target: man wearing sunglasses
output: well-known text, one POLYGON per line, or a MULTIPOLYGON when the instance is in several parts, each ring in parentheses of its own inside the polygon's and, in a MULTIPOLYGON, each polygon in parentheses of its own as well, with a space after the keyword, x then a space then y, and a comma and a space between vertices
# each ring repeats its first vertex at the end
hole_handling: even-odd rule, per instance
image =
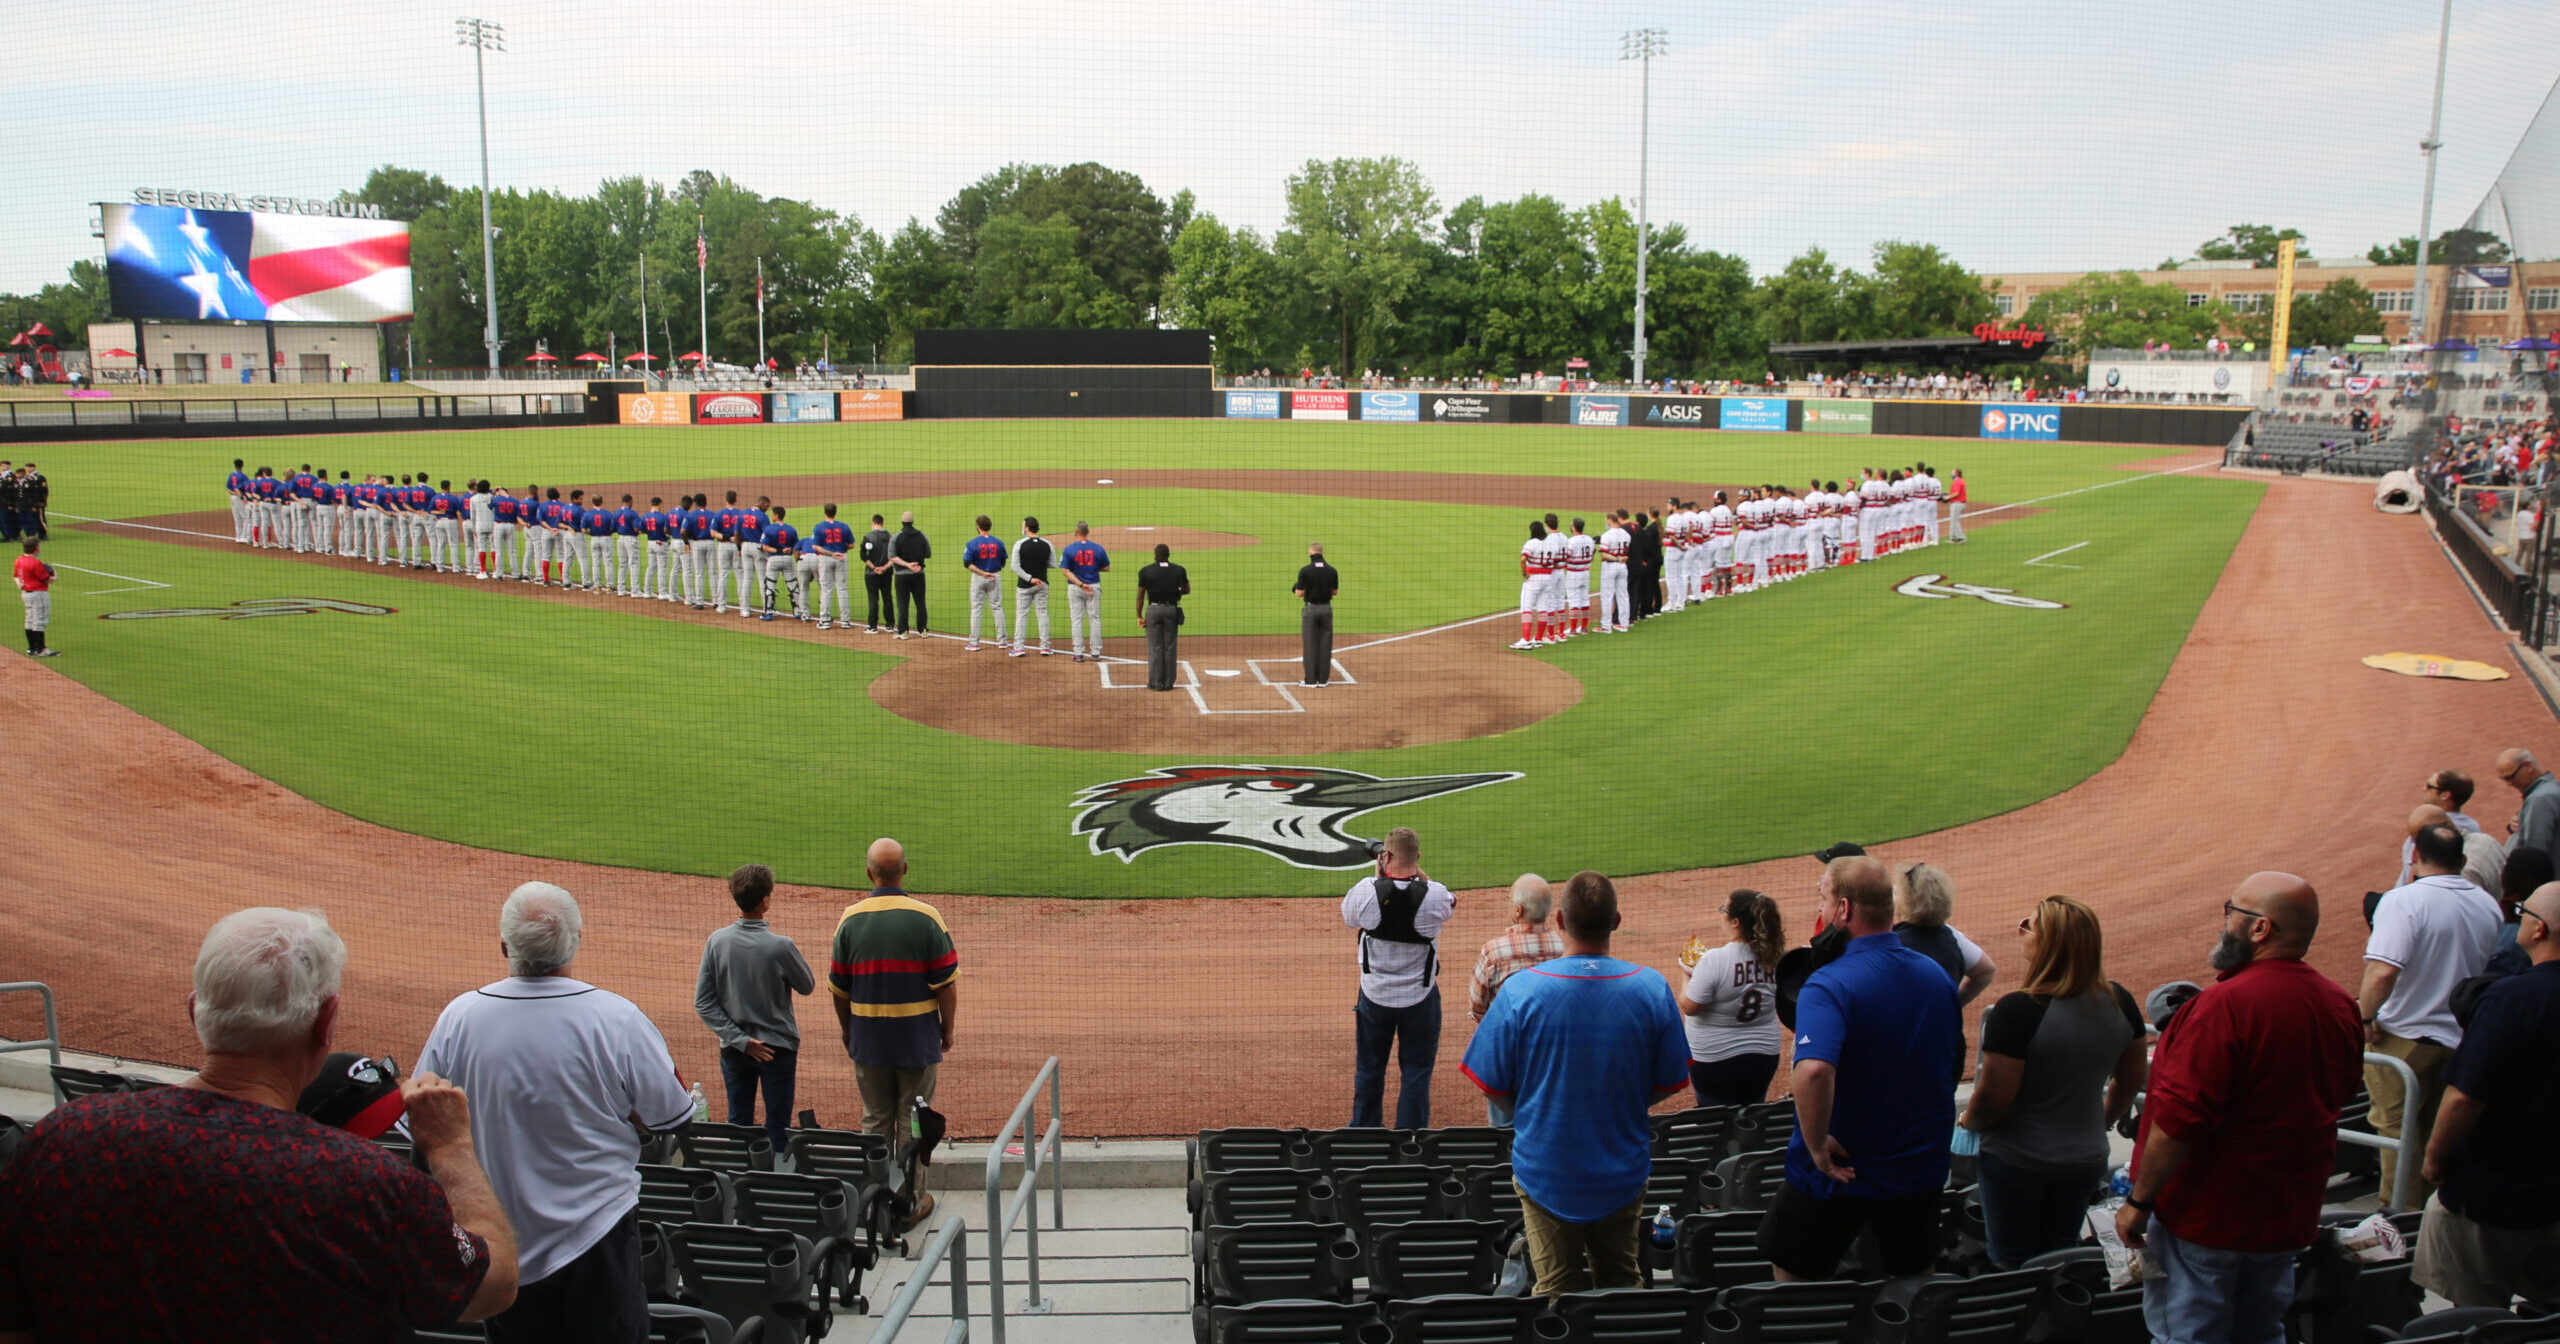
POLYGON ((2532 892, 2521 905, 2518 944, 2532 960, 2530 969, 2498 981, 2485 993, 2447 1073, 2444 1098, 2425 1156, 2425 1177, 2439 1189, 2426 1207, 2414 1261, 2413 1279, 2461 1307, 2506 1307, 2517 1295, 2536 1302, 2560 1301, 2560 1169, 2549 1160, 2550 1135, 2560 1131, 2560 1074, 2551 1064, 2560 1054, 2560 925, 2560 883, 2549 883, 2532 892))
POLYGON ((2522 847, 2539 848, 2560 858, 2560 782, 2540 766, 2531 751, 2517 747, 2501 753, 2496 766, 2498 777, 2517 791, 2521 799, 2517 816, 2510 822, 2509 854, 2522 847))
POLYGON ((2137 1141, 2130 1192, 2117 1214, 2117 1230, 2128 1246, 2144 1248, 2164 1275, 2145 1286, 2145 1317, 2153 1340, 2175 1344, 2282 1339, 2282 1314, 2293 1297, 2294 1259, 2314 1238, 2335 1153, 2337 1118, 2359 1085, 2362 1042, 2354 999, 2303 960, 2320 926, 2320 897, 2306 881, 2289 873, 2261 872, 2248 877, 2222 906, 2223 922, 2210 961, 2222 978, 2178 1011, 2158 1041, 2137 1141))

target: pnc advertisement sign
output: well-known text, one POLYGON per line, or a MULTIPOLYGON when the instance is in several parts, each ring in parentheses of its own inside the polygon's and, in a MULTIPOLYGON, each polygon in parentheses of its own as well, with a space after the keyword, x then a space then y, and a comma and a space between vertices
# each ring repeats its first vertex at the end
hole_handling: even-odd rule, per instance
POLYGON ((1365 421, 1414 422, 1419 420, 1422 394, 1408 391, 1370 391, 1361 393, 1360 418, 1365 421))
POLYGON ((1225 414, 1227 418, 1239 418, 1273 420, 1281 418, 1280 392, 1276 390, 1230 390, 1225 395, 1225 414))
POLYGON ((1874 402, 1861 400, 1807 400, 1804 405, 1802 425, 1803 432, 1835 434, 1872 434, 1874 402))
POLYGON ((619 423, 626 425, 684 425, 692 423, 690 399, 685 393, 647 393, 643 394, 622 394, 619 399, 619 423))
POLYGON ((839 393, 838 419, 849 422, 870 421, 899 421, 904 419, 902 389, 873 389, 839 393))
POLYGON ((694 395, 694 419, 696 424, 741 423, 761 423, 766 419, 762 394, 738 393, 711 393, 694 395))
POLYGON ((2055 441, 2059 439, 2060 407, 2048 405, 2002 404, 1987 406, 1981 412, 1980 436, 1985 439, 2023 441, 2055 441))
POLYGON ((1350 419, 1350 392, 1346 390, 1298 390, 1291 393, 1291 416, 1296 419, 1346 421, 1350 419))
POLYGON ((1720 428, 1727 430, 1782 431, 1787 429, 1787 400, 1782 398, 1724 398, 1721 402, 1720 428))
POLYGON ((1630 399, 1622 395, 1586 395, 1575 395, 1571 402, 1574 424, 1584 426, 1618 427, 1629 424, 1630 399))

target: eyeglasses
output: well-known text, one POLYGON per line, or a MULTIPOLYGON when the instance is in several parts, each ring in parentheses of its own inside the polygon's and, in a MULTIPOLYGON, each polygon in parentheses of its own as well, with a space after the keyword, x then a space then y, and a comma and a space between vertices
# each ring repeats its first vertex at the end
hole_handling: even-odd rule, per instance
POLYGON ((2547 933, 2560 931, 2560 924, 2555 924, 2551 918, 2533 910, 2529 906, 2518 906, 2520 916, 2529 916, 2542 923, 2547 933))
POLYGON ((2239 907, 2234 903, 2226 901, 2222 908, 2226 915, 2235 913, 2243 915, 2255 920, 2263 920, 2268 924, 2271 932, 2280 932, 2281 928, 2277 921, 2262 913, 2239 907))
POLYGON ((2422 784, 2422 791, 2441 793, 2449 791, 2438 780, 2431 778, 2422 784))

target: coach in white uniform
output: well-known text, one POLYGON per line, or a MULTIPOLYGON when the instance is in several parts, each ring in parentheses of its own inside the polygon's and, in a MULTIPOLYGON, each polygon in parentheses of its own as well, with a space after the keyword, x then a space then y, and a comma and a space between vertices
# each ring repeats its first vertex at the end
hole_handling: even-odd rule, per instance
POLYGON ((1627 559, 1633 539, 1621 521, 1613 519, 1598 541, 1597 552, 1600 563, 1600 605, 1599 630, 1608 633, 1622 633, 1630 630, 1632 618, 1627 559))
POLYGON ((421 1052, 417 1068, 449 1078, 469 1094, 473 1145, 517 1236, 521 1283, 514 1306, 486 1323, 493 1344, 539 1341, 636 1340, 646 1335, 648 1313, 639 1266, 637 1224, 639 1139, 634 1123, 654 1132, 672 1131, 692 1119, 692 1106, 661 1035, 636 1005, 618 995, 570 977, 582 934, 582 915, 570 892, 533 881, 517 888, 502 905, 498 926, 510 976, 453 1000, 440 1015, 421 1052))

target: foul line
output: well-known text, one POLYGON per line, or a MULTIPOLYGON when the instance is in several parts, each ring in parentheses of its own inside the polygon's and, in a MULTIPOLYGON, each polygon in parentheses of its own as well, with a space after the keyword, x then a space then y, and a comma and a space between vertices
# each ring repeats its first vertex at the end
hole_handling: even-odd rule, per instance
MULTIPOLYGON (((2021 563, 2030 566, 2039 565, 2055 556, 2072 552, 2092 543, 2084 541, 2052 551, 2021 563)), ((2045 567, 2077 569, 2081 566, 2056 564, 2045 567)))
POLYGON ((1335 653, 1348 652, 1464 628, 1496 620, 1514 618, 1517 612, 1507 609, 1484 616, 1338 648, 1335 653))
POLYGON ((85 592, 77 595, 91 596, 147 589, 167 589, 173 585, 66 564, 56 564, 55 569, 72 571, 125 581, 130 586, 85 592))
POLYGON ((1979 510, 1968 509, 1965 516, 1969 520, 2005 510, 2032 506, 2053 500, 2150 479, 2218 467, 2222 464, 2217 460, 2209 460, 2183 468, 2138 474, 2028 500, 1996 505, 1979 510))
POLYGON ((57 512, 51 516, 71 519, 77 521, 181 535, 194 536, 226 541, 237 541, 232 537, 187 529, 178 529, 124 521, 94 518, 57 512))

